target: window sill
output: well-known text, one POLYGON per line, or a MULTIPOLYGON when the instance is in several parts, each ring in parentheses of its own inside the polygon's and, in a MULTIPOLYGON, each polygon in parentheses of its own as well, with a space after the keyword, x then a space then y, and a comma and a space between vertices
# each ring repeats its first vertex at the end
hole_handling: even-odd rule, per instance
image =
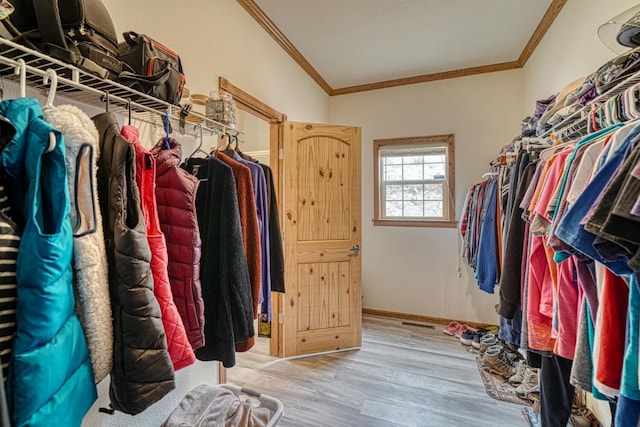
POLYGON ((395 219, 393 220, 387 219, 372 219, 374 226, 382 226, 405 227, 422 227, 445 228, 457 228, 457 221, 453 221, 417 220, 399 220, 395 219))

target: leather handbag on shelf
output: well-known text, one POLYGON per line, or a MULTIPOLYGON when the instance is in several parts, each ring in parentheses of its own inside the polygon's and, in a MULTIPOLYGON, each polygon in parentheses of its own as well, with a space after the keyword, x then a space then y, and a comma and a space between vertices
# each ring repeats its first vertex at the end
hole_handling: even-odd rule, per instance
POLYGON ((119 59, 117 36, 113 23, 108 11, 101 0, 12 0, 15 11, 8 17, 2 21, 15 42, 45 53, 53 57, 104 78, 114 78, 122 71, 122 64, 119 59))
POLYGON ((125 70, 118 77, 117 81, 136 90, 172 104, 178 104, 181 98, 185 82, 183 70, 179 55, 172 50, 148 36, 129 31, 122 34, 125 41, 119 44, 119 55, 125 66, 125 70))

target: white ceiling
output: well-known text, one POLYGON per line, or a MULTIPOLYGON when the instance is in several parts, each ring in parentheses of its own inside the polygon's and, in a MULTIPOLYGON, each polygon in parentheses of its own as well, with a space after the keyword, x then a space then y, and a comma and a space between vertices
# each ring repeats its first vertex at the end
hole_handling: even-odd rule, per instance
POLYGON ((517 60, 550 5, 552 0, 253 0, 332 88, 340 88, 517 60))

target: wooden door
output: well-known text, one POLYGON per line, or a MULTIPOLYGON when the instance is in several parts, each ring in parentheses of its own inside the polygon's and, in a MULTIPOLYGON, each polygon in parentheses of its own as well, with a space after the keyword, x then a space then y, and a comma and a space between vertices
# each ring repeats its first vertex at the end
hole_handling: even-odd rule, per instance
POLYGON ((284 128, 284 207, 283 211, 286 291, 280 311, 285 315, 282 326, 283 356, 306 354, 357 347, 361 347, 361 261, 360 256, 361 234, 361 179, 360 128, 318 124, 286 122, 284 128))

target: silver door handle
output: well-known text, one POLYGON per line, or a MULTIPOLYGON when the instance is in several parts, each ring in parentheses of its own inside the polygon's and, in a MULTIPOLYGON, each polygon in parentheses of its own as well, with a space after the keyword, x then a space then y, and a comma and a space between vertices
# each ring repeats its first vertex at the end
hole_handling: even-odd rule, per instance
POLYGON ((356 244, 351 249, 350 247, 350 252, 349 256, 356 256, 359 254, 360 250, 360 246, 356 244))

